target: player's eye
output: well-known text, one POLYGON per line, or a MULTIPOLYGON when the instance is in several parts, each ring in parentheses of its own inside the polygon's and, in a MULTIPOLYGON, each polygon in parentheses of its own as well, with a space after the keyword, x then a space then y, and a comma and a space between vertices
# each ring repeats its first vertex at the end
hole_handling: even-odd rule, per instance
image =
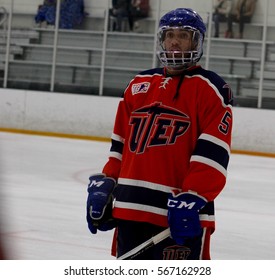
POLYGON ((179 39, 184 40, 189 40, 191 37, 190 33, 186 31, 182 31, 184 32, 180 32, 179 36, 178 34, 179 39))
POLYGON ((166 39, 173 39, 175 35, 174 34, 172 31, 168 31, 166 34, 166 39))

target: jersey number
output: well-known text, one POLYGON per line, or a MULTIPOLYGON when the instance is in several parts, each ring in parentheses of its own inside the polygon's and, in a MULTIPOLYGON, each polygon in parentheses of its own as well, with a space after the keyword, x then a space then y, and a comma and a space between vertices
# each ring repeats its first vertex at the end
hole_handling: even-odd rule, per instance
POLYGON ((219 125, 219 129, 222 133, 227 134, 230 127, 230 125, 232 117, 230 112, 226 112, 221 121, 221 124, 219 125))

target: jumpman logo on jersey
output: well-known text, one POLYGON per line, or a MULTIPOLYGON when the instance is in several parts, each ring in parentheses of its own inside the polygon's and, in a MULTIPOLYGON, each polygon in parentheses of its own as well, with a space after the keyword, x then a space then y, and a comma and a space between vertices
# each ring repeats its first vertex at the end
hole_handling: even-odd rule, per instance
POLYGON ((172 78, 173 77, 165 77, 167 78, 163 78, 161 79, 165 81, 162 81, 160 87, 158 88, 162 88, 166 89, 166 86, 172 78))

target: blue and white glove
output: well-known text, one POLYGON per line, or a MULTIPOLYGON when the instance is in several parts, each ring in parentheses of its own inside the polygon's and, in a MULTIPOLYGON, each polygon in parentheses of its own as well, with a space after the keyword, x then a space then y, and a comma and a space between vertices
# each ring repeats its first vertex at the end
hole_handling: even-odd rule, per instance
POLYGON ((86 216, 88 227, 92 234, 96 234, 97 230, 104 231, 113 229, 116 225, 115 221, 112 217, 112 204, 113 200, 112 193, 116 184, 116 180, 110 177, 106 177, 104 173, 99 173, 89 177, 90 182, 88 185, 87 211, 86 216))
POLYGON ((168 198, 168 222, 172 239, 179 245, 184 245, 185 239, 194 237, 199 236, 202 230, 199 217, 199 210, 204 207, 207 202, 207 200, 201 196, 188 192, 184 192, 176 195, 171 193, 168 198))

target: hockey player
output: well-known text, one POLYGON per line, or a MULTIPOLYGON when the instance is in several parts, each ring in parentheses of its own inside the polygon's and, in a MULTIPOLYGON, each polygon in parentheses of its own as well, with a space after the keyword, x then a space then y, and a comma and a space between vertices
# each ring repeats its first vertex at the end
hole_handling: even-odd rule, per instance
POLYGON ((118 258, 141 243, 169 227, 171 236, 135 257, 135 259, 210 259, 210 237, 215 228, 214 209, 214 201, 226 184, 227 170, 230 154, 232 123, 232 93, 228 84, 214 72, 206 70, 197 64, 203 54, 203 44, 206 28, 201 17, 193 9, 179 8, 166 14, 160 19, 158 35, 158 56, 164 67, 148 70, 140 73, 131 80, 118 107, 112 138, 109 160, 103 168, 102 173, 91 176, 88 188, 87 213, 87 220, 90 231, 95 234, 99 230, 103 231, 115 228, 112 254, 118 258))

